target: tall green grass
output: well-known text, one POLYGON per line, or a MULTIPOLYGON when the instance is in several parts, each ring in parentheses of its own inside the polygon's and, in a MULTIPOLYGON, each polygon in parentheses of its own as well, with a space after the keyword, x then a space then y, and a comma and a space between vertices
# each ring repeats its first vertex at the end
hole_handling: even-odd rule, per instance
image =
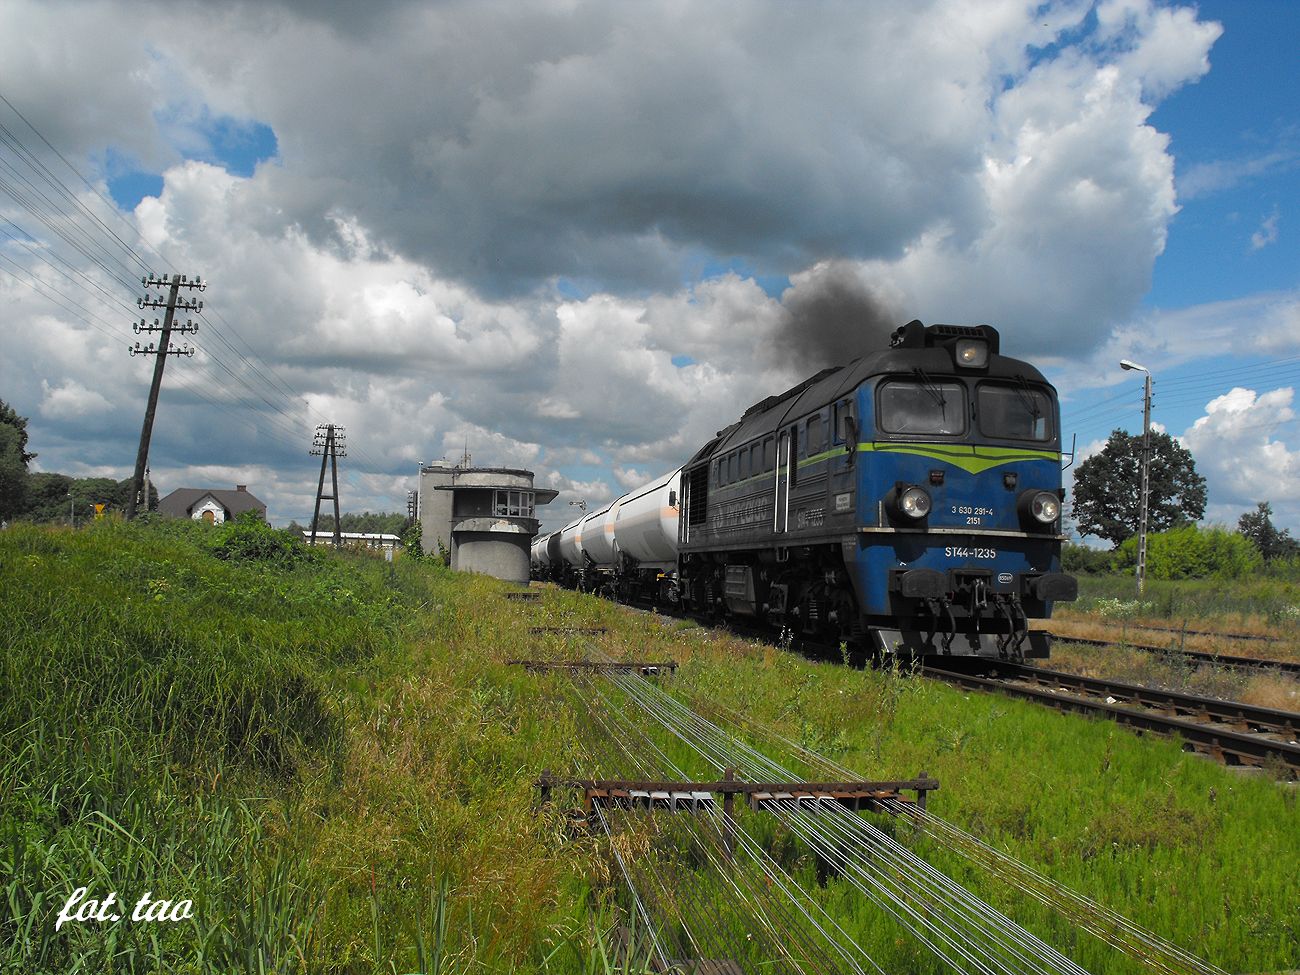
POLYGON ((1240 580, 1146 580, 1142 599, 1137 598, 1134 577, 1114 575, 1092 576, 1080 575, 1079 580, 1079 600, 1073 604, 1057 604, 1058 615, 1070 616, 1095 612, 1103 601, 1116 600, 1129 605, 1134 617, 1173 620, 1220 621, 1223 625, 1254 624, 1283 628, 1290 631, 1300 624, 1300 583, 1293 579, 1262 575, 1240 580))
MULTIPOLYGON (((895 778, 926 770, 944 782, 932 809, 1233 971, 1267 971, 1297 964, 1293 869, 1300 857, 1295 791, 1234 775, 1165 743, 1144 741, 1116 728, 888 675, 810 663, 795 655, 551 589, 539 605, 507 603, 502 583, 417 563, 311 552, 262 526, 101 522, 77 532, 16 526, 0 534, 0 969, 27 972, 319 972, 324 973, 643 970, 644 960, 621 955, 613 931, 628 921, 619 881, 598 838, 571 835, 560 812, 537 809, 532 783, 543 769, 584 769, 587 717, 557 681, 505 666, 508 658, 586 653, 588 638, 529 634, 530 625, 608 626, 601 648, 610 653, 683 660, 675 692, 731 706, 870 777, 895 778), (53 931, 62 901, 79 885, 132 902, 141 894, 194 901, 194 918, 179 923, 72 923, 53 931)), ((908 942, 832 877, 822 886, 808 855, 769 818, 752 816, 750 824, 855 932, 899 968, 927 970, 908 942)), ((1063 926, 934 849, 929 854, 1100 972, 1125 970, 1063 926)))

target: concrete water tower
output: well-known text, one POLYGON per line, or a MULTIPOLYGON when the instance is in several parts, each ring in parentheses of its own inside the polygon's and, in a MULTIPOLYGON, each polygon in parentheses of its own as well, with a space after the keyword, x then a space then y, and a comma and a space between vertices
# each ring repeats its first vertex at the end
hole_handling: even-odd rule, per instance
POLYGON ((532 471, 520 469, 454 466, 448 461, 435 461, 421 467, 419 483, 418 516, 422 531, 422 546, 425 554, 444 553, 453 569, 487 574, 506 581, 528 583, 531 542, 538 530, 536 507, 554 500, 558 491, 534 488, 532 471))

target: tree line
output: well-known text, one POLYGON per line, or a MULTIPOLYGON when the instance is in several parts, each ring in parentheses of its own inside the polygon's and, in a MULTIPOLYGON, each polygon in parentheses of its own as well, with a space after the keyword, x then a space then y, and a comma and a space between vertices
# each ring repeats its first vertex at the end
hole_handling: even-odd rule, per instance
MULTIPOLYGON (((1197 528, 1195 523, 1203 517, 1207 498, 1205 480, 1196 470, 1192 454, 1167 433, 1152 431, 1149 471, 1148 553, 1154 578, 1157 569, 1169 578, 1238 573, 1253 565, 1295 564, 1300 572, 1300 542, 1274 524, 1271 503, 1265 500, 1239 518, 1235 533, 1218 528, 1197 528)), ((1067 545, 1066 570, 1078 572, 1123 571, 1135 563, 1139 520, 1142 437, 1116 429, 1100 452, 1081 463, 1075 474, 1072 509, 1076 531, 1111 542, 1110 552, 1067 545)), ((44 522, 79 521, 91 516, 96 502, 120 510, 126 503, 131 487, 131 479, 77 478, 55 473, 29 473, 28 465, 37 455, 28 451, 27 420, 0 399, 0 520, 24 519, 44 522)), ((341 531, 401 534, 411 525, 405 513, 368 512, 341 515, 341 531)), ((157 491, 151 491, 149 510, 157 509, 157 491)), ((310 528, 293 521, 290 530, 310 528)))
MULTIPOLYGON (((132 491, 133 479, 116 480, 103 477, 75 477, 61 473, 31 472, 28 467, 37 454, 28 450, 28 419, 0 399, 0 523, 19 519, 40 523, 80 524, 96 516, 95 505, 102 505, 105 512, 123 511, 132 491)), ((341 531, 400 534, 410 523, 404 513, 345 513, 340 516, 341 531)), ((150 484, 148 510, 157 511, 159 498, 156 487, 150 484)), ((288 528, 300 530, 311 527, 292 522, 288 528)))
MULTIPOLYGON (((1254 510, 1241 514, 1235 532, 1217 526, 1199 527, 1195 523, 1204 516, 1206 501, 1205 479, 1196 472, 1193 454, 1167 433, 1152 431, 1149 467, 1148 544, 1148 571, 1152 578, 1236 577, 1266 566, 1293 568, 1300 573, 1300 543, 1274 524, 1271 502, 1259 500, 1254 510)), ((1072 511, 1078 533, 1108 540, 1113 548, 1109 551, 1068 544, 1063 559, 1064 568, 1075 573, 1126 571, 1136 565, 1140 512, 1142 436, 1115 429, 1101 452, 1080 463, 1075 475, 1072 511)))

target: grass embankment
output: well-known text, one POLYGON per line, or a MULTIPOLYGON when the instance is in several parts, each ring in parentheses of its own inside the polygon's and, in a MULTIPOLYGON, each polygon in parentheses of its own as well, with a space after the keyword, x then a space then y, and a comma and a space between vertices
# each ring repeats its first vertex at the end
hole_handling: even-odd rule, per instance
POLYGON ((1080 600, 1056 605, 1054 618, 1041 624, 1061 637, 1053 649, 1052 667, 1074 673, 1150 685, 1285 710, 1300 710, 1300 680, 1284 673, 1243 671, 1225 667, 1197 666, 1176 654, 1164 656, 1124 648, 1126 644, 1300 662, 1300 584, 1278 579, 1149 582, 1142 600, 1135 598, 1132 577, 1080 577, 1080 600), (1068 642, 1070 637, 1114 641, 1119 647, 1097 648, 1068 642), (1230 635, 1254 636, 1261 639, 1233 639, 1230 635))
POLYGON ((395 575, 375 559, 316 554, 261 526, 130 525, 104 522, 79 532, 16 527, 0 534, 0 629, 4 641, 0 739, 0 969, 27 972, 434 971, 454 955, 504 969, 544 958, 548 941, 573 943, 564 958, 586 958, 591 940, 584 909, 585 875, 569 850, 554 855, 530 809, 530 770, 564 756, 568 736, 518 674, 491 667, 482 650, 495 642, 496 619, 482 605, 496 584, 399 562, 395 575), (66 898, 80 886, 95 900, 115 891, 124 920, 53 925, 66 898), (130 921, 135 901, 148 890, 155 899, 193 900, 193 918, 175 923, 130 921))
MULTIPOLYGON (((1284 651, 1295 647, 1300 623, 1300 582, 1266 576, 1236 580, 1147 580, 1141 600, 1136 597, 1134 577, 1121 575, 1095 576, 1080 575, 1078 602, 1055 604, 1055 616, 1062 620, 1097 617, 1117 623, 1127 622, 1202 629, 1267 636, 1284 651)), ((1254 655, 1266 655, 1262 643, 1254 655)))
MULTIPOLYGON (((0 533, 0 607, 6 692, 0 703, 0 960, 22 971, 280 971, 591 970, 600 966, 599 932, 613 922, 618 888, 597 843, 565 841, 558 819, 533 816, 531 783, 542 769, 582 768, 583 716, 554 690, 557 681, 504 666, 510 656, 572 655, 591 639, 528 635, 529 625, 607 626, 601 646, 609 653, 685 661, 667 687, 738 709, 867 776, 893 778, 926 770, 943 781, 931 810, 1232 971, 1294 968, 1300 956, 1294 897, 1300 838, 1296 793, 1266 780, 1241 779, 1166 742, 1144 741, 1113 727, 889 674, 857 672, 551 589, 538 606, 505 602, 501 584, 398 561, 396 573, 368 558, 304 554, 258 530, 103 524, 79 533, 22 528, 0 533), (190 921, 52 924, 64 899, 78 885, 131 902, 142 893, 195 900, 190 921)), ((976 875, 970 884, 1097 972, 1127 970, 1060 919, 1045 916, 976 875)), ((884 962, 920 971, 934 970, 833 881, 824 891, 884 962)), ((967 869, 934 850, 936 860, 964 877, 967 869)), ((792 868, 809 872, 786 837, 792 868)))

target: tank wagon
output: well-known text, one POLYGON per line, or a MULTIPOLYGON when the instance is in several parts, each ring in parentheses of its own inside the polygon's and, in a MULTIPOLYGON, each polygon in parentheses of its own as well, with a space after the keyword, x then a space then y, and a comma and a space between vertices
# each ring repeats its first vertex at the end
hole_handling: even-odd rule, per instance
POLYGON ((1029 620, 1050 617, 1053 602, 1077 598, 1077 581, 1060 571, 1061 447, 1057 393, 1032 364, 1000 354, 1000 334, 990 326, 924 325, 916 320, 894 331, 889 348, 820 372, 792 388, 755 404, 696 452, 686 464, 533 544, 535 574, 617 599, 664 603, 710 617, 748 619, 801 635, 881 654, 976 656, 1009 659, 1047 656, 1048 636, 1028 629, 1029 620))

